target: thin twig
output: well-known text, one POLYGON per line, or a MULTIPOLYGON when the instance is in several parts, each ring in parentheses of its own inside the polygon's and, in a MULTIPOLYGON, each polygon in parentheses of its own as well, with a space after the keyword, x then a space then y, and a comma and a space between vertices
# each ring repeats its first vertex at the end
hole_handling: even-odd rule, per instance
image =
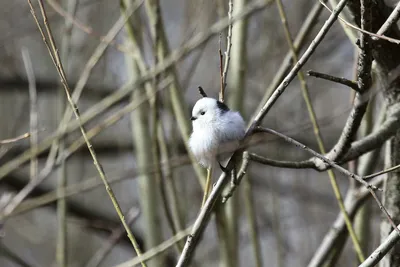
POLYGON ((392 172, 400 168, 400 165, 395 165, 397 166, 394 166, 390 168, 386 169, 376 173, 364 176, 363 177, 364 180, 370 179, 387 173, 392 172))
POLYGON ((359 92, 359 89, 357 83, 355 82, 342 77, 338 77, 322 73, 310 70, 306 73, 310 76, 327 80, 337 83, 345 85, 351 88, 357 92, 359 92))
POLYGON ((7 139, 0 140, 0 145, 3 145, 12 143, 17 142, 21 140, 25 139, 31 136, 31 134, 32 133, 29 132, 25 133, 16 137, 7 139))
MULTIPOLYGON (((364 29, 362 29, 352 24, 341 17, 339 16, 338 18, 347 26, 356 30, 362 33, 369 35, 378 39, 382 39, 391 42, 391 43, 400 44, 400 40, 389 37, 382 35, 373 33, 364 29)), ((332 13, 332 10, 324 3, 320 0, 319 1, 328 11, 332 13)))
POLYGON ((233 1, 229 0, 229 4, 228 2, 229 7, 228 12, 229 24, 227 38, 227 47, 225 53, 224 52, 225 58, 224 66, 222 77, 222 85, 223 87, 220 96, 220 101, 224 103, 226 84, 227 86, 227 78, 230 60, 230 55, 232 44, 232 29, 233 23, 232 19, 233 9, 233 1))
POLYGON ((282 168, 304 169, 312 168, 318 170, 313 162, 309 160, 299 161, 283 161, 270 159, 259 155, 254 153, 249 153, 250 160, 251 160, 258 163, 266 165, 271 166, 282 168))
MULTIPOLYGON (((76 118, 79 122, 80 129, 94 162, 94 164, 105 186, 107 192, 118 214, 118 215, 128 234, 128 236, 138 255, 141 255, 140 249, 129 227, 126 222, 123 214, 121 209, 109 184, 106 176, 102 166, 99 162, 96 154, 90 141, 87 137, 86 132, 82 124, 78 107, 74 102, 72 98, 63 67, 58 54, 55 43, 53 35, 49 26, 46 12, 43 4, 43 0, 38 0, 44 23, 47 33, 47 37, 43 34, 43 30, 41 30, 42 35, 44 42, 48 38, 51 45, 51 49, 48 45, 46 41, 45 44, 50 52, 50 56, 54 59, 53 61, 55 65, 57 71, 60 77, 67 96, 68 101, 71 107, 76 118)), ((30 6, 31 12, 34 17, 36 22, 38 22, 38 20, 32 5, 31 0, 27 0, 30 6)), ((143 261, 141 266, 145 267, 146 265, 143 261)), ((41 29, 41 25, 37 23, 38 28, 41 29)), ((139 7, 138 3, 139 1, 136 2, 136 7, 139 7)))
POLYGON ((246 150, 243 154, 242 164, 241 168, 237 174, 236 183, 231 183, 231 186, 227 192, 223 197, 222 199, 222 203, 226 203, 228 199, 232 196, 234 191, 236 190, 237 186, 239 186, 242 179, 246 173, 247 169, 251 159, 250 155, 246 150))
POLYGON ((223 60, 223 56, 221 46, 221 36, 222 34, 220 32, 218 42, 219 47, 218 51, 219 57, 219 61, 220 79, 220 86, 219 101, 223 102, 224 100, 224 78, 223 69, 224 65, 223 60))
MULTIPOLYGON (((385 22, 378 31, 377 34, 378 35, 382 35, 386 33, 391 27, 392 25, 396 24, 400 16, 400 2, 398 2, 396 6, 390 15, 385 22)), ((372 39, 378 39, 376 37, 372 39)))

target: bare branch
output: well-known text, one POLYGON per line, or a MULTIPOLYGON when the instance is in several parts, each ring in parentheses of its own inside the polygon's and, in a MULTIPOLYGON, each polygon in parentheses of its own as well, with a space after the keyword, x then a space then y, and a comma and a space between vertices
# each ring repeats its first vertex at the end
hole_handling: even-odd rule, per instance
POLYGON ((229 0, 228 6, 229 4, 228 16, 230 24, 229 23, 227 38, 227 48, 224 54, 225 54, 225 60, 224 67, 222 75, 222 86, 223 86, 219 97, 221 102, 224 102, 226 85, 227 85, 227 78, 229 65, 230 59, 230 53, 232 45, 232 26, 233 24, 232 19, 233 5, 233 1, 229 0))
POLYGON ((371 267, 376 265, 390 250, 400 239, 400 235, 398 234, 400 225, 394 228, 397 230, 393 230, 387 238, 363 263, 358 266, 360 267, 371 267))
MULTIPOLYGON (((400 2, 398 2, 395 8, 385 22, 378 31, 377 34, 377 35, 381 35, 385 34, 386 31, 389 30, 392 25, 396 24, 397 20, 398 21, 400 14, 400 2)), ((379 39, 376 37, 372 39, 379 39)))
POLYGON ((31 133, 27 132, 29 133, 25 133, 16 137, 7 139, 0 140, 0 145, 3 145, 12 143, 17 142, 21 140, 25 139, 31 136, 31 133))
POLYGON ((306 169, 310 168, 318 170, 315 166, 315 165, 311 160, 297 161, 283 161, 275 160, 264 157, 261 156, 254 153, 249 153, 249 159, 253 161, 262 164, 277 167, 283 168, 298 169, 306 169))
POLYGON ((387 173, 392 172, 400 168, 400 165, 395 165, 397 166, 392 167, 376 173, 365 176, 362 178, 365 180, 373 178, 387 173))
POLYGON ((337 83, 345 85, 351 88, 357 92, 359 92, 359 89, 357 83, 355 82, 342 77, 337 77, 330 75, 314 71, 310 70, 306 73, 310 76, 327 80, 337 83))

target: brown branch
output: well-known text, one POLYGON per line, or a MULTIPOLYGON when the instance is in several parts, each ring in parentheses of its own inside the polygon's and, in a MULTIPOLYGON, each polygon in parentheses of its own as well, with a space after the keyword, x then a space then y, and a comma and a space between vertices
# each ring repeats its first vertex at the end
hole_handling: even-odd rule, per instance
POLYGON ((310 70, 306 73, 310 76, 314 76, 313 77, 319 78, 337 83, 348 86, 357 92, 361 92, 360 91, 358 87, 358 84, 355 82, 342 77, 338 77, 322 73, 310 70))

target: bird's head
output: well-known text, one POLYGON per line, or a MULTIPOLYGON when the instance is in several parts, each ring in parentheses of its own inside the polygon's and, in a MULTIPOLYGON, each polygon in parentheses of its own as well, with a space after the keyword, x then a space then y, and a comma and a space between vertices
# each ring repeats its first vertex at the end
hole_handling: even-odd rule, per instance
POLYGON ((221 115, 230 110, 227 106, 221 102, 213 98, 203 97, 197 101, 193 108, 191 118, 193 125, 204 126, 216 122, 221 115))

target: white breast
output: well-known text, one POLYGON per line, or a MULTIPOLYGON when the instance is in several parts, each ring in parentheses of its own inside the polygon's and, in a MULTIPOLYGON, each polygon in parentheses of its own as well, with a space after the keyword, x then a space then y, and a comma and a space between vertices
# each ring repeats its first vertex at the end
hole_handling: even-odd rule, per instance
POLYGON ((211 167, 215 159, 218 147, 218 140, 215 135, 214 131, 210 130, 200 129, 196 129, 192 134, 189 141, 189 145, 192 152, 201 165, 207 168, 211 167))

